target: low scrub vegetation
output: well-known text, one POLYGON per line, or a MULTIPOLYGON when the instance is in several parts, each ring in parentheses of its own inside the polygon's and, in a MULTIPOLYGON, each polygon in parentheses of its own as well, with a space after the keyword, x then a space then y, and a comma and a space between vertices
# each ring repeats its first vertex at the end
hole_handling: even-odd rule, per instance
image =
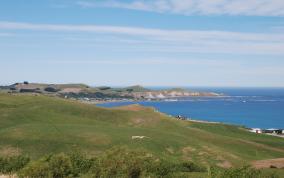
POLYGON ((0 157, 0 173, 5 174, 9 174, 14 173, 20 170, 26 166, 29 162, 31 160, 27 157, 23 156, 13 156, 9 157, 0 157))
POLYGON ((198 164, 191 162, 170 162, 157 157, 148 152, 141 150, 131 150, 125 147, 115 147, 96 157, 89 158, 85 155, 78 152, 69 153, 51 154, 40 159, 31 161, 28 157, 20 156, 9 157, 0 159, 0 170, 1 174, 16 174, 20 177, 27 178, 25 177, 34 178, 46 178, 85 177, 127 177, 131 178, 146 177, 190 177, 190 173, 200 173, 201 177, 216 178, 273 178, 278 176, 274 174, 265 175, 259 170, 253 169, 247 166, 240 168, 223 169, 214 167, 207 168, 198 164))
POLYGON ((141 150, 132 151, 126 148, 119 147, 108 150, 106 153, 94 158, 88 158, 84 155, 79 153, 63 154, 64 153, 47 156, 39 160, 30 162, 22 169, 17 172, 20 177, 29 177, 33 178, 44 177, 54 177, 58 178, 69 177, 129 177, 133 178, 138 177, 169 177, 177 172, 205 172, 206 169, 190 162, 176 163, 171 163, 154 156, 151 154, 141 150))
POLYGON ((211 178, 281 178, 274 172, 267 173, 260 170, 259 170, 252 168, 249 166, 244 166, 239 168, 221 169, 216 167, 212 167, 208 169, 208 176, 211 178))

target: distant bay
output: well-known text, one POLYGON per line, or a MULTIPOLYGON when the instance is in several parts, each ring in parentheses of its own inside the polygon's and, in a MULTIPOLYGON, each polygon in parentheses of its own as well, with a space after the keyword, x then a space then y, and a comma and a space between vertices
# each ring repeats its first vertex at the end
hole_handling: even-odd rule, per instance
MULTIPOLYGON (((151 101, 129 102, 115 102, 100 104, 98 106, 111 107, 133 104, 140 104, 146 106, 151 106, 164 113, 175 116, 178 115, 182 115, 190 118, 209 121, 213 121, 232 124, 241 125, 248 127, 271 128, 284 128, 284 88, 189 88, 196 91, 206 91, 222 93, 226 96, 222 97, 195 97, 181 98, 177 101, 151 101)), ((153 89, 163 89, 166 87, 153 87, 153 89)))

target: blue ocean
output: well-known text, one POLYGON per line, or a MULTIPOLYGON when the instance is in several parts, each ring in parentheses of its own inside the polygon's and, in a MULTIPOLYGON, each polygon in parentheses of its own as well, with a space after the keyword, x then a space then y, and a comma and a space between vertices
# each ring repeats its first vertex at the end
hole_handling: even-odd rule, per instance
MULTIPOLYGON (((240 125, 252 128, 284 128, 284 88, 190 88, 191 90, 216 92, 225 94, 221 97, 197 97, 181 98, 176 101, 152 101, 130 102, 118 102, 99 104, 99 106, 110 107, 133 104, 140 104, 146 106, 151 106, 162 112, 175 116, 180 115, 199 120, 214 121, 219 122, 240 125)), ((153 88, 157 90, 162 88, 153 88)))

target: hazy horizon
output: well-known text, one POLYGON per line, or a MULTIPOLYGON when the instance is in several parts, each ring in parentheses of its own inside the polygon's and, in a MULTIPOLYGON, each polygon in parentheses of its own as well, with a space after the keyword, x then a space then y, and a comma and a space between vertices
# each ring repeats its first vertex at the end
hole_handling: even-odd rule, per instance
POLYGON ((25 81, 21 81, 6 83, 7 84, 0 83, 0 86, 7 86, 12 85, 16 83, 21 83, 26 82, 30 83, 43 84, 51 84, 49 85, 56 84, 83 84, 87 85, 91 87, 99 87, 106 86, 116 88, 128 87, 135 86, 142 86, 142 87, 155 89, 156 88, 184 88, 201 89, 205 88, 204 89, 208 88, 217 89, 227 89, 225 88, 231 89, 229 88, 236 89, 271 89, 284 89, 284 86, 205 86, 187 85, 143 85, 139 84, 121 85, 116 85, 108 84, 104 85, 96 84, 91 84, 79 82, 69 82, 65 83, 61 82, 56 83, 52 82, 35 82, 27 80, 23 80, 25 81))
POLYGON ((24 1, 12 0, 0 2, 0 85, 6 85, 27 80, 31 82, 42 83, 81 83, 98 86, 130 86, 134 85, 151 86, 180 86, 203 87, 284 87, 284 2, 276 0, 246 1, 241 0, 229 1, 225 0, 213 1, 187 0, 182 1, 178 0, 108 0, 104 1, 94 0, 52 0, 40 1, 30 0, 24 1))

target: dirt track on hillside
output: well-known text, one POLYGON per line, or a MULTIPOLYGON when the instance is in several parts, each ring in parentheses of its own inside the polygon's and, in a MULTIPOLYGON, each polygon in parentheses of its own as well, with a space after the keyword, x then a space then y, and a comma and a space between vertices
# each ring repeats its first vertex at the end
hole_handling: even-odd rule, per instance
POLYGON ((252 166, 258 169, 265 168, 272 168, 270 167, 279 168, 284 168, 284 158, 277 158, 279 159, 275 159, 261 160, 252 162, 252 166))

